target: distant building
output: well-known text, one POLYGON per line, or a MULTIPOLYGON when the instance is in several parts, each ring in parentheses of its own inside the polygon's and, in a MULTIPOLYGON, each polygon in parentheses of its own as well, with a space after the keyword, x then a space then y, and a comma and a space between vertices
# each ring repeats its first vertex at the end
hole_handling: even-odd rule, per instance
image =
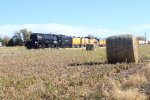
POLYGON ((143 45, 148 44, 148 41, 143 40, 139 40, 139 45, 143 45))

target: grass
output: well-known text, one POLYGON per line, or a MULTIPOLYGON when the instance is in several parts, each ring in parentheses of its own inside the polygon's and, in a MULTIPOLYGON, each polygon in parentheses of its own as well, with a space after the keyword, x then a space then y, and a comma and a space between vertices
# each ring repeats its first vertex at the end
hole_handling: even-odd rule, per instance
POLYGON ((126 79, 125 80, 122 84, 123 88, 130 88, 135 87, 135 88, 140 86, 145 83, 147 83, 147 78, 143 75, 138 74, 134 74, 132 75, 131 75, 126 79))
POLYGON ((137 89, 131 89, 125 90, 117 89, 115 90, 114 90, 112 94, 111 99, 118 100, 145 100, 146 98, 147 97, 143 94, 139 93, 137 89))
POLYGON ((28 50, 23 47, 8 47, 0 48, 0 99, 10 99, 14 100, 19 99, 69 99, 67 100, 74 99, 91 99, 96 100, 107 98, 113 98, 118 100, 124 97, 120 97, 116 96, 120 93, 124 93, 128 96, 127 92, 129 89, 129 92, 133 91, 132 97, 135 98, 135 96, 140 97, 145 99, 149 95, 144 95, 148 92, 142 91, 140 92, 141 87, 145 85, 150 80, 149 75, 149 67, 146 67, 148 62, 144 62, 144 59, 150 59, 150 46, 139 46, 140 62, 136 64, 107 64, 105 48, 98 48, 94 51, 87 51, 84 49, 48 49, 28 50), (132 82, 136 80, 140 81, 140 85, 132 82), (114 82, 114 84, 120 84, 120 86, 114 86, 112 83, 112 79, 114 82), (138 71, 142 73, 145 76, 138 75, 138 71), (134 78, 134 74, 138 76, 134 78), (121 73, 125 71, 127 73, 121 73), (135 88, 139 89, 135 91, 135 88), (114 92, 114 95, 111 93, 114 92))

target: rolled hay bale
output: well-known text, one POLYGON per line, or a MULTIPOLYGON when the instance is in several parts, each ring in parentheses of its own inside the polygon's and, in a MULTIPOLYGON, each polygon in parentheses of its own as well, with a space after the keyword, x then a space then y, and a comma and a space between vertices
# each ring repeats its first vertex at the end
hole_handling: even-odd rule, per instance
POLYGON ((137 63, 138 61, 138 46, 137 39, 133 36, 129 34, 127 35, 120 35, 108 37, 106 40, 106 50, 108 63, 115 63, 119 62, 120 63, 124 62, 131 63, 137 63))
POLYGON ((86 44, 86 50, 89 51, 94 50, 94 44, 86 44))

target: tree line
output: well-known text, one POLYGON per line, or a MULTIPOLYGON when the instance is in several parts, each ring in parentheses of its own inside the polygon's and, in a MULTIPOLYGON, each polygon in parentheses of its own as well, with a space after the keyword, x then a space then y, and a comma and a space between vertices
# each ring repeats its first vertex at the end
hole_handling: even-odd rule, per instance
POLYGON ((2 42, 2 45, 5 46, 21 46, 25 45, 26 42, 30 40, 30 34, 33 32, 26 30, 28 29, 21 29, 21 30, 14 32, 13 36, 10 38, 7 36, 2 37, 4 38, 0 38, 0 42, 2 42))

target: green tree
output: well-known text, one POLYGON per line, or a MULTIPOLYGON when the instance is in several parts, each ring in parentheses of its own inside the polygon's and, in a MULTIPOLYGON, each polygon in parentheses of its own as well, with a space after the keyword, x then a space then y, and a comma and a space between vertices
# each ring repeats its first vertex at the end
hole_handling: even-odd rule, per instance
POLYGON ((21 33, 17 32, 15 32, 14 35, 10 40, 8 44, 10 46, 22 46, 23 45, 23 41, 21 35, 21 33))
POLYGON ((11 38, 8 43, 8 46, 14 46, 15 44, 15 42, 13 38, 11 38))
POLYGON ((8 46, 8 44, 10 40, 10 38, 6 36, 2 39, 2 45, 7 46, 8 46))
POLYGON ((0 42, 2 42, 2 38, 0 38, 0 42))
POLYGON ((22 33, 23 37, 23 40, 25 43, 30 40, 30 34, 33 32, 26 30, 28 29, 22 29, 21 28, 20 33, 22 33))

